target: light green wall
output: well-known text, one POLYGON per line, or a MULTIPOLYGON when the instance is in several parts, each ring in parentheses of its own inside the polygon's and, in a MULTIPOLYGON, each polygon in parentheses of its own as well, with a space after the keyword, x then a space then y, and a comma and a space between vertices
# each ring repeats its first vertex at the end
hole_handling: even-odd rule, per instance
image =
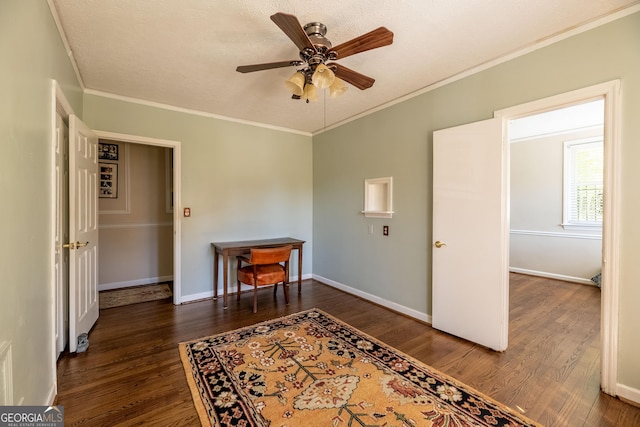
MULTIPOLYGON (((429 312, 426 263, 428 255, 428 215, 430 211, 431 191, 429 168, 431 145, 427 143, 427 136, 413 125, 411 117, 405 116, 392 108, 371 115, 323 134, 314 137, 314 274, 424 313, 429 312), (365 218, 361 212, 364 207, 364 179, 393 176, 393 219, 365 218), (382 236, 382 225, 389 225, 389 236, 382 236), (375 229, 373 234, 368 233, 370 225, 375 229), (380 121, 387 122, 386 126, 380 125, 380 121)), ((413 122, 420 122, 420 118, 416 116, 413 122)))
POLYGON ((640 234, 640 199, 637 195, 640 173, 636 163, 640 157, 640 45, 640 12, 557 43, 390 107, 314 137, 314 273, 363 292, 378 296, 420 312, 431 314, 431 220, 432 132, 436 130, 490 118, 496 110, 616 79, 621 79, 623 96, 622 165, 622 211, 620 261, 621 268, 619 358, 619 383, 640 390, 640 365, 636 360, 640 350, 637 328, 640 321, 640 266, 638 262, 640 234), (369 220, 358 212, 362 210, 364 178, 394 176, 394 217, 389 220, 369 220), (390 225, 390 237, 383 237, 379 230, 382 224, 390 225), (374 236, 366 234, 370 223, 377 227, 374 236))
MULTIPOLYGON (((170 140, 180 141, 182 156, 182 207, 191 207, 191 218, 181 218, 182 296, 188 299, 213 291, 211 242, 290 236, 312 242, 312 148, 311 137, 137 104, 95 95, 84 95, 84 121, 91 129, 170 140)), ((303 274, 310 274, 312 270, 312 245, 304 246, 303 274)), ((298 268, 294 262, 293 272, 298 268)))
POLYGON ((48 404, 55 384, 55 367, 51 352, 53 341, 51 321, 52 311, 52 295, 50 282, 51 188, 51 161, 52 79, 57 79, 74 109, 80 113, 82 109, 82 95, 48 7, 46 1, 0 0, 0 136, 2 151, 0 158, 0 199, 4 202, 0 213, 1 234, 0 245, 0 271, 2 275, 0 306, 0 342, 11 343, 13 367, 14 404, 48 404))

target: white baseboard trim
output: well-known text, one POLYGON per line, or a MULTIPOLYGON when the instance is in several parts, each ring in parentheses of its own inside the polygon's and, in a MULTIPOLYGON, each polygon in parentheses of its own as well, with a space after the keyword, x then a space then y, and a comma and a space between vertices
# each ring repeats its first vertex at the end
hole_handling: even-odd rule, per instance
POLYGON ((313 279, 346 292, 377 304, 421 321, 431 324, 432 320, 431 316, 421 312, 382 298, 356 289, 343 284, 321 276, 313 274, 313 279))
POLYGON ((47 397, 45 401, 44 405, 51 406, 52 406, 54 402, 57 395, 57 386, 54 384, 52 384, 47 397))
MULTIPOLYGON (((0 389, 2 392, 0 395, 5 397, 0 399, 0 406, 10 406, 14 405, 14 395, 13 379, 12 348, 11 343, 3 340, 0 344, 0 389)), ((54 379, 55 381, 55 374, 54 379)))
POLYGON ((640 390, 618 383, 616 386, 617 395, 619 397, 632 402, 635 404, 640 405, 640 390))
MULTIPOLYGON (((297 275, 294 276, 289 278, 290 282, 289 281, 290 286, 294 286, 293 285, 297 286, 297 275)), ((315 277, 311 274, 303 274, 302 276, 302 280, 305 280, 314 278, 315 277)))
POLYGON ((594 282, 588 279, 551 273, 533 270, 510 267, 509 270, 511 272, 523 274, 548 278, 566 281, 595 286, 594 282))
POLYGON ((116 289, 143 285, 159 283, 169 281, 173 281, 173 275, 167 276, 155 277, 139 279, 128 281, 108 283, 102 284, 98 284, 98 291, 100 291, 116 289))
MULTIPOLYGON (((214 294, 213 290, 209 291, 196 294, 186 295, 182 296, 179 303, 186 303, 200 300, 209 299, 213 298, 214 294)), ((290 286, 297 286, 297 276, 290 278, 290 286)), ((229 285, 229 292, 233 292, 235 295, 236 289, 236 284, 235 282, 229 285)), ((223 289, 221 284, 219 282, 218 298, 223 298, 223 289)), ((313 275, 309 274, 303 274, 302 280, 311 279, 313 275)), ((243 285, 241 290, 248 290, 253 289, 243 285)))
MULTIPOLYGON (((213 298, 214 294, 213 290, 196 294, 184 295, 180 298, 179 304, 191 302, 213 298)), ((219 298, 222 298, 222 291, 218 292, 219 298)))

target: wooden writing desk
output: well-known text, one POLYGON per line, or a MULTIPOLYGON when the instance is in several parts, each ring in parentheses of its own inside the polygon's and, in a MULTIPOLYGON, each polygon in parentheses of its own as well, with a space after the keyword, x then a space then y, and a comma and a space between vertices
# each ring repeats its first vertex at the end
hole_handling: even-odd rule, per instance
POLYGON ((228 285, 228 262, 230 256, 236 256, 250 252, 250 248, 261 248, 278 247, 291 245, 293 249, 298 251, 298 292, 301 294, 303 245, 305 241, 287 237, 283 238, 278 238, 257 240, 211 243, 214 250, 213 284, 214 290, 214 300, 218 299, 218 273, 219 255, 222 254, 223 258, 223 305, 225 310, 227 307, 228 285))

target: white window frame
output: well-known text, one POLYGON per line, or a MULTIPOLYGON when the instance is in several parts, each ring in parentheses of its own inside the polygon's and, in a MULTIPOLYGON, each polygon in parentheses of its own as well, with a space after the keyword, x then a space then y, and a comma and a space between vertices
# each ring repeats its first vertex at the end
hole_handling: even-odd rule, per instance
POLYGON ((571 191, 573 171, 573 148, 580 145, 590 145, 596 143, 600 143, 604 151, 603 136, 565 141, 564 142, 564 156, 563 179, 563 220, 562 225, 564 229, 590 231, 602 234, 602 220, 598 221, 580 221, 571 217, 572 205, 571 191))

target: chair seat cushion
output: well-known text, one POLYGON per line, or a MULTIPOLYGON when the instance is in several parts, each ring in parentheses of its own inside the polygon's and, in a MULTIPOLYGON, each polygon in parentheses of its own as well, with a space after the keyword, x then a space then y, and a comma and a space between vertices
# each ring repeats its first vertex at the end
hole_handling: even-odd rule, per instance
MULTIPOLYGON (((257 274, 258 278, 257 283, 258 286, 277 283, 285 281, 285 271, 284 267, 278 264, 270 264, 266 265, 257 265, 257 274)), ((241 268, 237 272, 237 276, 240 281, 247 284, 254 284, 253 273, 253 266, 249 265, 241 268)))

